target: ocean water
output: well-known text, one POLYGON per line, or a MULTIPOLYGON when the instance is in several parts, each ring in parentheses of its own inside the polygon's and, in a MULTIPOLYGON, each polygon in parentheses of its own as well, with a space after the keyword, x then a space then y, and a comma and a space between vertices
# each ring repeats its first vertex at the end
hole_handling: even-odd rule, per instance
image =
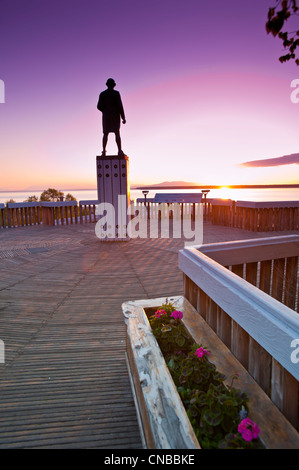
MULTIPOLYGON (((255 189, 241 189, 221 188, 219 189, 211 189, 207 196, 209 198, 219 198, 243 201, 299 201, 299 188, 285 188, 273 189, 269 188, 255 189)), ((16 202, 23 202, 30 196, 35 195, 39 198, 42 191, 36 191, 14 191, 4 192, 0 191, 0 203, 5 203, 12 199, 16 202)), ((97 200, 97 190, 66 190, 62 189, 65 195, 68 193, 72 194, 78 201, 83 200, 97 200)), ((166 190, 156 189, 154 190, 150 190, 147 196, 149 198, 154 197, 157 192, 173 192, 177 193, 182 192, 202 192, 199 190, 179 190, 175 189, 171 190, 166 190)), ((132 200, 144 197, 141 190, 137 190, 131 189, 130 194, 132 200)))

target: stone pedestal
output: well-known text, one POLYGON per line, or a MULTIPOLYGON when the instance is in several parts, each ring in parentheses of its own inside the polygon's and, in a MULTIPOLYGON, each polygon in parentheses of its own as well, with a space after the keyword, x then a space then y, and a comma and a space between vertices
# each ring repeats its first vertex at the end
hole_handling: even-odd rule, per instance
POLYGON ((125 155, 121 156, 115 155, 110 156, 97 156, 97 180, 98 198, 99 204, 97 210, 97 215, 103 215, 103 208, 106 216, 97 222, 97 236, 103 241, 121 241, 130 240, 127 233, 128 217, 127 213, 130 203, 129 168, 129 158, 125 155), (102 204, 107 204, 107 207, 102 204))

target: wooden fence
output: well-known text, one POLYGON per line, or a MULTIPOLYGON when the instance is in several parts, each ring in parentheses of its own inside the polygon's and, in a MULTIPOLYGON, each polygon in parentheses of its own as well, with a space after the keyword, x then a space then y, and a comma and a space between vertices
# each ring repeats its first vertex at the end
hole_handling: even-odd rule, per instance
POLYGON ((6 204, 8 205, 0 204, 0 228, 9 228, 25 226, 37 225, 41 224, 46 225, 65 225, 91 222, 92 223, 96 221, 95 209, 99 201, 93 200, 87 200, 85 201, 80 201, 78 205, 77 201, 36 202, 8 203, 6 204))
POLYGON ((256 232, 279 231, 290 231, 299 230, 299 201, 285 201, 263 202, 221 200, 212 199, 207 202, 207 218, 214 224, 228 226, 235 228, 239 228, 256 232))
POLYGON ((247 370, 296 429, 299 429, 298 405, 299 401, 299 307, 298 302, 299 280, 299 236, 285 236, 226 243, 205 245, 199 248, 185 248, 179 254, 179 267, 183 271, 185 296, 247 370))
MULTIPOLYGON (((191 216, 193 221, 199 211, 199 207, 203 208, 203 219, 215 225, 227 226, 246 230, 263 232, 272 231, 292 231, 299 230, 299 201, 254 202, 246 201, 237 201, 205 198, 202 203, 181 203, 181 218, 191 216)), ((0 228, 5 228, 39 224, 53 225, 79 223, 96 222, 96 215, 95 211, 98 200, 88 200, 79 202, 73 201, 45 202, 29 202, 0 204, 0 228)), ((160 217, 164 204, 155 203, 153 199, 146 199, 138 198, 134 207, 146 207, 148 219, 160 217)))
POLYGON ((178 203, 160 203, 156 202, 152 199, 147 199, 147 202, 145 202, 139 197, 133 205, 134 209, 139 211, 146 207, 147 219, 160 219, 169 215, 170 219, 171 217, 179 215, 182 219, 185 217, 189 217, 193 220, 202 213, 202 203, 192 203, 188 202, 178 203), (179 207, 179 211, 177 210, 179 207))
POLYGON ((238 228, 254 231, 280 231, 299 230, 299 201, 287 201, 265 202, 259 202, 237 201, 232 208, 232 226, 238 228))
MULTIPOLYGON (((239 201, 235 201, 228 199, 205 198, 202 200, 204 220, 209 221, 214 225, 228 226, 234 228, 239 228, 256 232, 279 231, 292 231, 299 230, 299 201, 285 201, 263 202, 239 201)), ((137 201, 137 205, 144 205, 147 209, 148 217, 155 216, 160 204, 154 202, 154 198, 148 198, 145 200, 140 197, 137 201)), ((195 208, 192 204, 182 203, 182 211, 191 210, 194 214, 195 208), (186 209, 189 204, 190 209, 186 209)))
POLYGON ((0 208, 1 213, 0 224, 0 228, 16 227, 28 225, 33 225, 40 224, 42 215, 41 210, 40 204, 37 202, 24 202, 22 203, 7 203, 7 205, 0 208))

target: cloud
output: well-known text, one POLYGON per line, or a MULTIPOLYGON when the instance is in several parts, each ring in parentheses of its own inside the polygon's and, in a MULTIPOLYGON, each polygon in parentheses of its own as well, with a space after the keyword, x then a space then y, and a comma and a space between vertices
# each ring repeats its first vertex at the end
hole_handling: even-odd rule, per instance
POLYGON ((266 167, 277 166, 295 164, 299 164, 299 153, 295 153, 297 154, 293 154, 274 158, 260 160, 256 160, 243 163, 240 164, 240 166, 251 167, 266 167))

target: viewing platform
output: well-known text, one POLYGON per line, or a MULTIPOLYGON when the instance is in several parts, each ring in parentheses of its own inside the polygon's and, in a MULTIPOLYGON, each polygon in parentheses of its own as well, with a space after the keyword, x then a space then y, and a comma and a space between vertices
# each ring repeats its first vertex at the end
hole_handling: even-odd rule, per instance
MULTIPOLYGON (((5 343, 5 364, 0 364, 1 407, 0 448, 70 448, 137 449, 143 445, 126 362, 126 329, 121 309, 122 303, 130 300, 177 295, 184 295, 183 273, 178 266, 178 251, 184 247, 181 239, 133 239, 127 242, 102 243, 95 235, 95 225, 91 223, 74 223, 61 225, 37 225, 0 231, 1 242, 0 251, 0 339, 5 343)), ((294 234, 298 231, 257 232, 226 226, 213 225, 210 221, 204 221, 204 244, 294 234)))

